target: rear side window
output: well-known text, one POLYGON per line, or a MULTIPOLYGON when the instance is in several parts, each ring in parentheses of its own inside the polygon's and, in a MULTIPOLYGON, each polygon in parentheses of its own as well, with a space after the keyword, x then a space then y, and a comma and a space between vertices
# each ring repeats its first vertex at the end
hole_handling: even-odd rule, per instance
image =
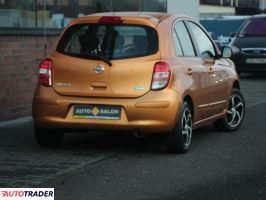
POLYGON ((88 24, 84 25, 76 25, 69 28, 65 33, 59 43, 57 50, 62 53, 73 56, 81 57, 85 57, 94 54, 98 55, 103 56, 108 59, 114 59, 131 58, 145 56, 155 54, 158 50, 158 36, 156 30, 150 27, 143 26, 129 25, 115 25, 93 24, 88 24))
POLYGON ((194 37, 196 42, 199 49, 199 54, 200 52, 201 57, 212 57, 216 55, 213 43, 212 42, 207 35, 199 26, 194 23, 190 22, 188 22, 188 24, 194 37))
POLYGON ((176 32, 174 30, 173 33, 173 40, 176 53, 177 56, 183 56, 184 55, 182 49, 179 39, 177 36, 176 32))
POLYGON ((243 27, 239 34, 240 37, 247 36, 266 36, 266 18, 255 18, 248 20, 243 27))
POLYGON ((177 24, 176 22, 175 29, 176 33, 179 40, 180 41, 184 56, 192 57, 196 55, 195 54, 192 42, 186 27, 185 26, 183 22, 178 22, 177 24))

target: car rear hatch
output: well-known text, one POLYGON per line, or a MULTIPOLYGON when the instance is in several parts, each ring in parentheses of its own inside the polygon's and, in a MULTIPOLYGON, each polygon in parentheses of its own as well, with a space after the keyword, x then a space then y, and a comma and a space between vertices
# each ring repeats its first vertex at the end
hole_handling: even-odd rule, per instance
POLYGON ((158 49, 158 37, 156 29, 150 25, 146 25, 143 19, 139 25, 136 25, 136 21, 127 18, 113 17, 103 17, 96 20, 94 16, 91 21, 70 26, 64 33, 60 40, 56 52, 52 55, 53 67, 52 75, 53 79, 53 87, 59 94, 73 96, 100 97, 125 97, 134 98, 143 95, 150 90, 155 63, 161 58, 158 49))

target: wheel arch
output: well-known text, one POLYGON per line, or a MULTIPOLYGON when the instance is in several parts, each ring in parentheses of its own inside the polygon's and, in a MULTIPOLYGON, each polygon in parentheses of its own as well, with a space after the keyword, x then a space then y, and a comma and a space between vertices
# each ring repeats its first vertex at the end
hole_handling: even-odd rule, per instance
POLYGON ((232 89, 233 88, 241 90, 240 89, 240 84, 238 80, 235 80, 233 83, 232 89))

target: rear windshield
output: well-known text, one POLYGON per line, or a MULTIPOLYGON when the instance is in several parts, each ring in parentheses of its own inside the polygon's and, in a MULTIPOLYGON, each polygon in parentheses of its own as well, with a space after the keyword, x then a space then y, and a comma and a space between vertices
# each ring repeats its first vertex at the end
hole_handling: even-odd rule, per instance
POLYGON ((150 27, 145 26, 129 25, 115 25, 93 24, 83 24, 81 25, 75 25, 69 28, 65 33, 59 43, 57 50, 62 53, 73 56, 87 58, 85 57, 91 58, 90 55, 95 55, 104 57, 110 60, 114 59, 131 58, 138 57, 155 54, 158 50, 158 36, 156 30, 150 27))
POLYGON ((248 20, 244 26, 243 27, 239 34, 240 37, 247 36, 266 36, 266 18, 254 18, 249 20, 248 20))

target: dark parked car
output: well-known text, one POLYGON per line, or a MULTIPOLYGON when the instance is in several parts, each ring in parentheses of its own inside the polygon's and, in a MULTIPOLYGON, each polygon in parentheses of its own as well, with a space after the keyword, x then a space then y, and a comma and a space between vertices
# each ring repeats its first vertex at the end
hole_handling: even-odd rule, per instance
POLYGON ((256 15, 247 19, 243 24, 235 35, 230 44, 233 51, 233 55, 232 59, 235 63, 236 67, 238 73, 245 72, 266 72, 266 15, 256 15))

